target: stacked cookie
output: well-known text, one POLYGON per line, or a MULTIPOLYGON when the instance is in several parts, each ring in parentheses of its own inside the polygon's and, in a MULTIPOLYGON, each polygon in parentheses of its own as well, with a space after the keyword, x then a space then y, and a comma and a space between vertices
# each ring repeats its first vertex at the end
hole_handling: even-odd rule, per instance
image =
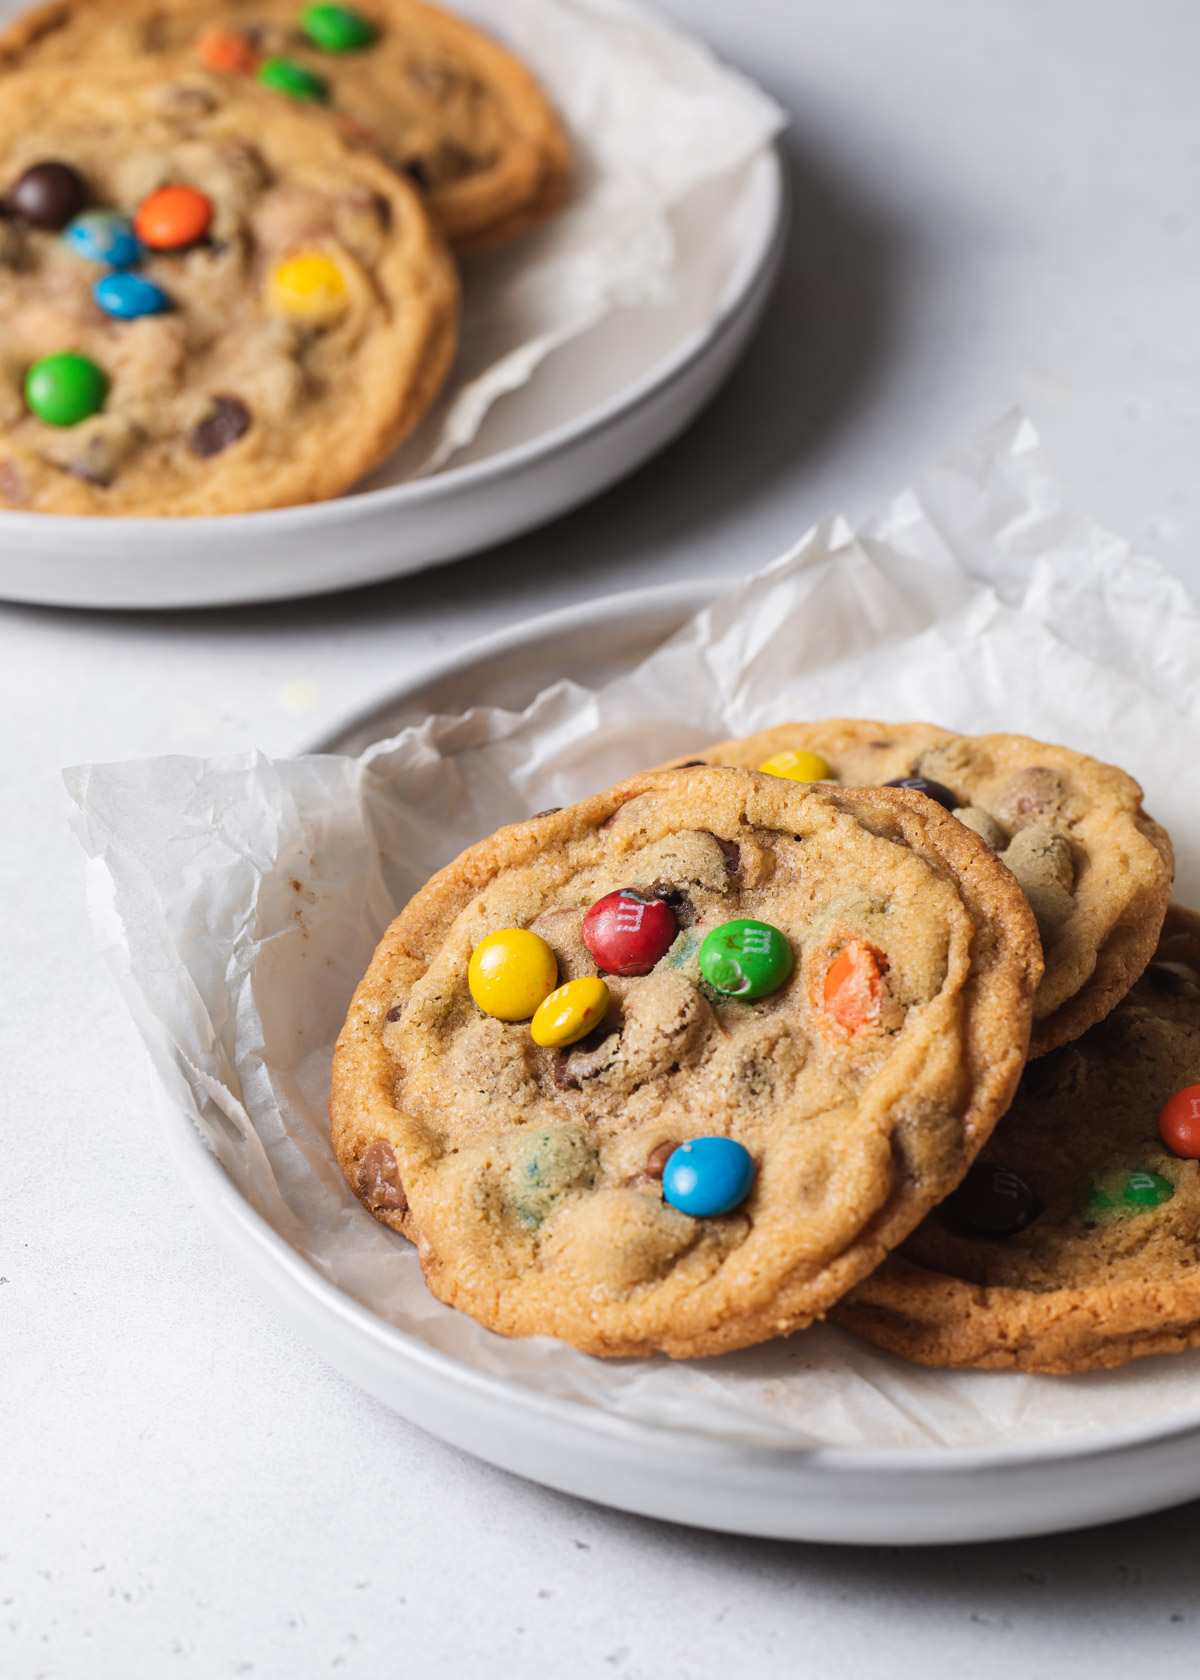
POLYGON ((1170 839, 1142 810, 1140 788, 1121 771, 1071 751, 1010 734, 969 738, 930 726, 835 720, 731 742, 493 835, 431 880, 390 927, 356 995, 334 1057, 333 1143, 350 1184, 375 1216, 415 1242, 432 1292, 505 1335, 554 1334, 593 1354, 698 1356, 756 1343, 828 1315, 880 1346, 926 1362, 1069 1372, 1200 1341, 1200 916, 1168 907, 1172 870, 1170 839))
POLYGON ((557 116, 525 67, 482 33, 418 0, 365 0, 355 7, 289 0, 61 0, 22 17, 0 40, 0 506, 35 512, 142 515, 222 514, 308 502, 337 495, 385 460, 429 407, 447 374, 455 348, 460 284, 452 253, 490 248, 520 234, 559 207, 567 192, 569 151, 557 116))

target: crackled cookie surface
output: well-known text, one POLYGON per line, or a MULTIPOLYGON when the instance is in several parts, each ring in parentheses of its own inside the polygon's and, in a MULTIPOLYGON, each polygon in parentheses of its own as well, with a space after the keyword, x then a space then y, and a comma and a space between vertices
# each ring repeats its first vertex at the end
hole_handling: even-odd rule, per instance
POLYGON ((338 494, 387 457, 433 399, 453 355, 458 289, 453 266, 417 195, 372 156, 346 147, 324 121, 306 120, 266 92, 193 70, 113 71, 93 80, 47 69, 5 78, 0 106, 0 180, 8 213, 0 222, 0 504, 23 511, 120 515, 205 515, 301 503, 338 494))
POLYGON ((1174 859, 1168 835, 1142 810, 1142 789, 1123 771, 1071 750, 1012 734, 967 737, 927 724, 837 719, 788 725, 702 750, 696 759, 753 768, 769 762, 779 776, 823 776, 844 785, 878 785, 908 779, 982 837, 1020 881, 1037 918, 1045 956, 1045 973, 1036 1000, 1031 1056, 1037 1056, 1076 1037, 1107 1013, 1135 981, 1151 956, 1170 896, 1174 859))
POLYGON ((873 1266, 960 1177, 1010 1100, 1023 1063, 1041 957, 1025 897, 978 837, 913 795, 882 790, 826 791, 724 768, 646 774, 581 804, 500 831, 434 878, 391 925, 356 995, 335 1056, 331 1109, 333 1142, 349 1182, 378 1218, 415 1238, 432 1292, 506 1335, 554 1334, 592 1353, 700 1355, 757 1342, 809 1323, 873 1266))
POLYGON ((923 1363, 1061 1372, 1116 1366, 1134 1357, 1200 1345, 1200 1124, 1200 916, 1172 906, 1154 960, 1120 1006, 1082 1038, 1029 1066, 1015 1101, 962 1188, 927 1218, 900 1251, 835 1310, 838 1322, 882 1347, 923 1363))
POLYGON ((17 20, 0 40, 0 66, 125 64, 147 54, 181 54, 244 83, 260 80, 282 99, 331 110, 347 137, 373 148, 384 161, 420 188, 444 233, 463 251, 501 244, 557 209, 567 195, 570 151, 558 117, 528 69, 489 37, 438 8, 409 0, 356 0, 355 5, 305 4, 305 0, 58 0, 17 20))

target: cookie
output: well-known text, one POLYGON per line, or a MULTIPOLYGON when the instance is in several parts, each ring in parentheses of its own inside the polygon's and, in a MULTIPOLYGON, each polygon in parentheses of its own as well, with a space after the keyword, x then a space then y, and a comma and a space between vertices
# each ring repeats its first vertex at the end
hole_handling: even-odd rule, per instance
POLYGON ((1045 955, 1045 972, 1035 1003, 1031 1057, 1074 1039, 1110 1011, 1150 960, 1170 897, 1174 858, 1168 834, 1143 811, 1141 787, 1123 771, 1071 750, 1010 733, 969 737, 928 724, 833 719, 820 722, 787 724, 742 739, 723 742, 694 755, 695 760, 754 768, 773 760, 776 774, 822 776, 844 785, 882 785, 910 779, 986 840, 1025 888, 1037 919, 1045 955), (798 753, 808 755, 814 763, 792 763, 798 753))
POLYGON ((722 768, 641 775, 599 796, 500 831, 434 877, 389 928, 354 999, 335 1054, 331 1103, 332 1141, 349 1183, 378 1219, 413 1238, 432 1293, 507 1336, 550 1334, 597 1355, 709 1355, 806 1326, 876 1264, 959 1179, 1011 1099, 1023 1064, 1041 960, 1034 921, 1021 891, 978 836, 908 792, 811 788, 722 768))
POLYGON ((25 511, 98 515, 207 515, 282 506, 334 496, 389 456, 433 399, 454 354, 458 292, 454 266, 416 193, 371 155, 345 146, 325 120, 311 121, 266 92, 186 67, 173 75, 161 64, 85 79, 68 70, 35 70, 6 78, 0 112, 0 181, 9 214, 0 222, 0 505, 25 511))
POLYGON ((1063 1373, 1118 1366, 1136 1357, 1200 1346, 1200 998, 1200 915, 1172 906, 1154 960, 1118 1008, 1081 1038, 1029 1067, 1015 1101, 960 1190, 926 1219, 901 1250, 835 1310, 836 1321, 874 1344, 924 1364, 1063 1373), (1172 1097, 1191 1086, 1194 1094, 1174 1104, 1169 1146, 1160 1129, 1160 1115, 1172 1097))
POLYGON ((479 251, 504 243, 560 208, 569 188, 570 152, 561 122, 530 71, 488 36, 436 7, 409 0, 357 0, 354 6, 305 5, 303 0, 57 0, 18 19, 0 39, 0 69, 49 64, 82 68, 165 53, 190 55, 205 68, 223 71, 245 84, 256 78, 310 109, 326 105, 342 124, 346 137, 369 146, 424 193, 435 220, 459 251, 479 251))

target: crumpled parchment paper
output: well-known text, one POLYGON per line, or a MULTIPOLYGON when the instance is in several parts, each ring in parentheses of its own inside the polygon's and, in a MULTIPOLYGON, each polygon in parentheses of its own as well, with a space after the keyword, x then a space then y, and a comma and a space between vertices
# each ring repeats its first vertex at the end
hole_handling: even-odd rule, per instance
POLYGON ((700 43, 628 0, 454 0, 456 9, 513 48, 537 73, 568 128, 576 160, 572 196, 560 214, 498 253, 466 261, 460 349, 445 389, 412 439, 368 484, 371 488, 434 472, 473 440, 494 402, 528 382, 548 355, 621 307, 667 302, 673 294, 677 247, 669 215, 694 189, 732 173, 753 158, 785 125, 783 110, 749 80, 721 63, 700 43))
POLYGON ((170 1097, 195 1123, 241 1193, 328 1279, 390 1323, 465 1362, 520 1383, 630 1416, 761 1442, 983 1446, 1150 1420, 1200 1406, 1200 1351, 1068 1379, 928 1371, 877 1353, 830 1326, 707 1362, 597 1361, 550 1340, 506 1341, 431 1299, 411 1247, 370 1218, 346 1188, 329 1148, 325 1110, 331 1049, 351 994, 389 917, 432 871, 499 824, 579 797, 675 752, 781 721, 834 714, 929 719, 964 731, 1021 730, 1120 762, 1144 784, 1148 808, 1173 832, 1181 899, 1200 906, 1200 622, 1187 594, 1154 564, 1071 511, 1041 456, 1031 424, 1016 416, 902 493, 857 533, 841 518, 826 519, 788 554, 725 595, 632 672, 596 693, 558 680, 520 714, 488 708, 429 720, 355 759, 324 755, 275 762, 255 753, 221 761, 174 757, 68 771, 75 827, 88 855, 93 920, 170 1097))

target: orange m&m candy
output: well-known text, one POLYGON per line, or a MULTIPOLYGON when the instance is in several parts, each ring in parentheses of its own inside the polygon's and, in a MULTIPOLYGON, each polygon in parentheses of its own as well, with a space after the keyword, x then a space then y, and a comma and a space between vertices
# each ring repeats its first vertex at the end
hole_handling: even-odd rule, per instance
POLYGON ((210 226, 213 212, 211 203, 206 195, 191 187, 171 184, 150 195, 139 208, 135 220, 135 230, 144 245, 155 250, 178 250, 194 244, 204 236, 210 226))
POLYGON ((1164 1142, 1174 1154, 1185 1159, 1200 1159, 1200 1083, 1183 1088, 1172 1096, 1162 1110, 1159 1119, 1159 1130, 1164 1142))
POLYGON ((253 74, 260 61, 260 55, 246 35, 233 28, 217 26, 203 32, 196 41, 196 54, 202 64, 208 69, 216 72, 253 74))

